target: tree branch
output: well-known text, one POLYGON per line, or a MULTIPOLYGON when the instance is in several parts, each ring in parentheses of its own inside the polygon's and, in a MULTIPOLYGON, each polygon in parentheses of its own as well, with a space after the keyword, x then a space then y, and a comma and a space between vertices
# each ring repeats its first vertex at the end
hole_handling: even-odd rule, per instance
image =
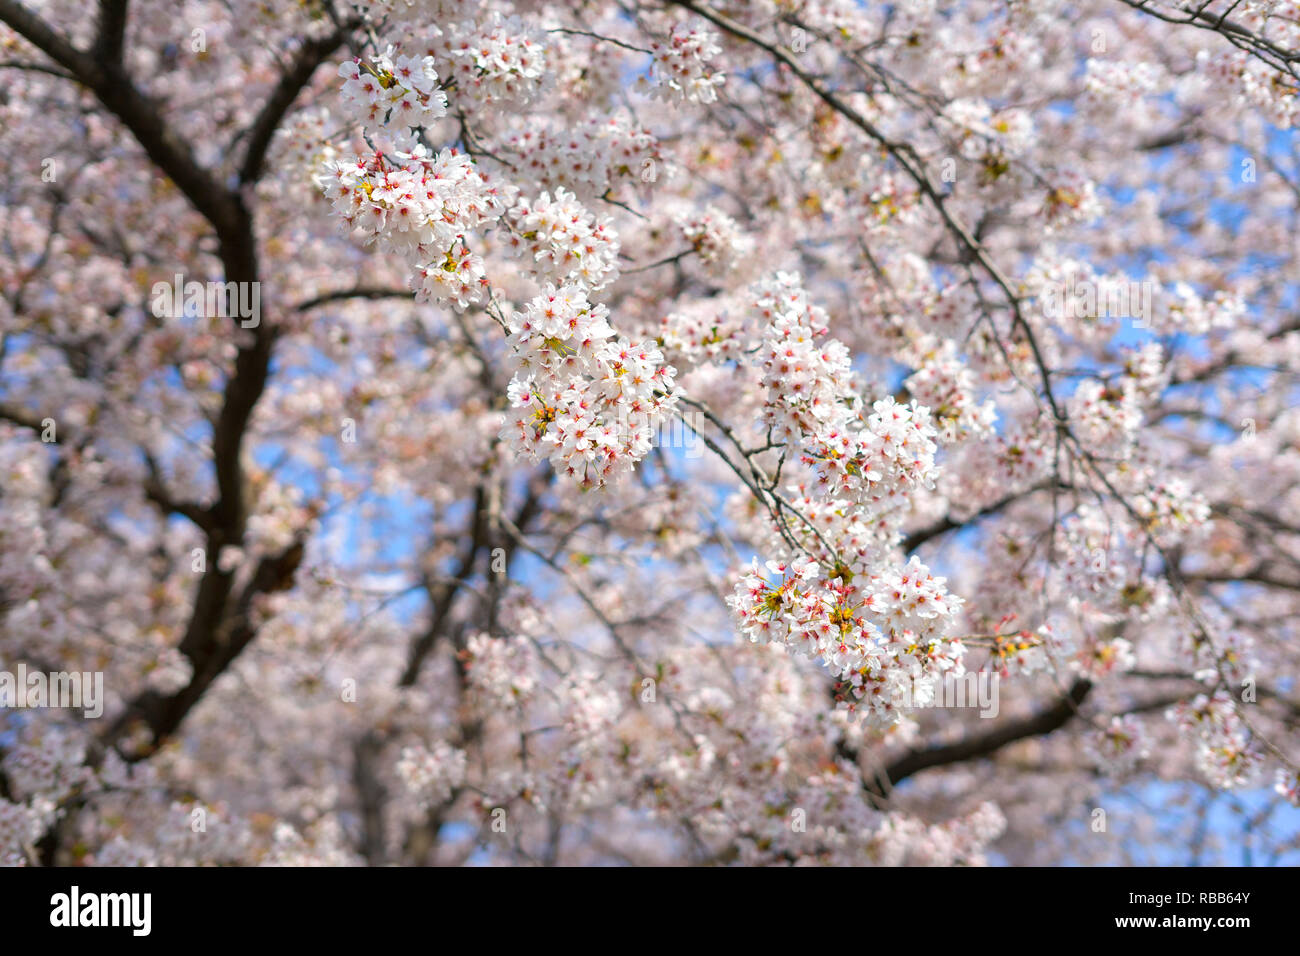
POLYGON ((128 0, 101 0, 99 10, 99 25, 93 55, 101 63, 120 63, 122 59, 128 15, 128 0))
POLYGON ((298 94, 308 83, 320 64, 345 43, 349 33, 360 22, 352 19, 326 37, 305 40, 297 52, 288 70, 283 74, 249 130, 249 143, 239 175, 241 184, 255 183, 263 171, 266 155, 273 137, 298 94))
MULTIPOLYGON (((1028 717, 1006 722, 992 728, 988 732, 972 736, 953 744, 943 745, 910 752, 896 759, 885 767, 884 774, 890 787, 923 770, 990 756, 1006 746, 1020 740, 1048 734, 1060 728, 1070 721, 1093 687, 1087 679, 1077 679, 1061 698, 1048 708, 1028 717)), ((868 790, 883 796, 883 789, 876 784, 863 781, 868 790)))

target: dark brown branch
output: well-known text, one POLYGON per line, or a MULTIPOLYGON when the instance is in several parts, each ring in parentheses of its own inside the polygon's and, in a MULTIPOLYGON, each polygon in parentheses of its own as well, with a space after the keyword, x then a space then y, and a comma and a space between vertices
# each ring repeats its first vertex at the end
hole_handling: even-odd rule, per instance
MULTIPOLYGON (((1048 734, 1062 727, 1071 720, 1093 687, 1087 679, 1077 679, 1066 693, 1049 707, 1031 716, 1002 723, 981 734, 974 735, 956 743, 909 752, 891 762, 883 771, 890 787, 923 770, 991 756, 1004 747, 1020 740, 1048 734)), ((869 780, 863 784, 874 793, 883 794, 883 790, 869 780)))
POLYGON ((1053 483, 1043 482, 1021 491, 1010 494, 982 508, 964 520, 957 521, 947 516, 932 524, 909 533, 903 540, 900 546, 905 554, 909 554, 925 543, 948 532, 968 526, 982 518, 1000 512, 1012 503, 1026 498, 1039 491, 1050 489, 1053 483))
POLYGON ((361 851, 370 867, 382 865, 385 859, 385 834, 384 807, 387 794, 379 774, 379 764, 383 743, 381 735, 372 730, 363 735, 354 746, 353 781, 358 793, 362 828, 361 851))
POLYGON ((211 685, 243 651, 257 634, 253 611, 256 598, 290 588, 304 553, 304 541, 297 540, 281 553, 262 557, 251 580, 228 615, 222 615, 233 581, 233 574, 220 570, 218 556, 214 555, 203 583, 216 582, 210 589, 202 586, 190 625, 179 649, 190 661, 193 671, 189 684, 170 696, 151 689, 140 694, 100 738, 104 744, 115 744, 140 722, 149 730, 150 739, 140 750, 124 755, 130 760, 148 758, 177 730, 211 685), (206 595, 221 595, 213 608, 205 603, 206 595))
MULTIPOLYGON (((42 419, 38 418, 33 414, 15 405, 8 403, 0 403, 0 419, 30 430, 39 434, 43 431, 42 419)), ((52 437, 55 443, 61 441, 57 429, 52 437)))
MULTIPOLYGON (((149 690, 128 704, 121 718, 107 729, 102 742, 114 744, 134 721, 143 720, 153 736, 144 756, 174 732, 205 691, 255 636, 250 609, 256 596, 290 586, 304 549, 300 540, 281 554, 263 558, 249 584, 232 609, 233 574, 221 569, 219 557, 222 547, 242 545, 247 516, 241 453, 251 415, 266 386, 275 334, 265 321, 252 330, 251 340, 240 347, 214 428, 212 444, 218 494, 216 503, 206 512, 185 508, 207 533, 206 545, 211 562, 199 583, 189 624, 179 647, 195 669, 189 685, 170 697, 149 690)), ((94 93, 107 110, 132 133, 150 160, 175 183, 196 211, 208 221, 216 234, 226 282, 249 283, 259 281, 253 217, 238 191, 226 188, 212 173, 199 165, 183 140, 163 120, 156 105, 138 90, 120 63, 79 50, 16 0, 0 0, 0 18, 94 93)), ((282 103, 274 94, 255 126, 254 144, 270 138, 293 97, 282 103)), ((125 4, 106 3, 100 31, 107 25, 111 37, 125 18, 125 4)), ((154 500, 174 503, 156 486, 154 500)))
POLYGON ((164 514, 176 514, 188 519, 204 532, 212 533, 214 526, 211 511, 194 502, 186 502, 175 499, 167 488, 161 466, 151 454, 146 451, 145 459, 148 470, 148 477, 145 484, 145 494, 148 499, 157 505, 164 514))
POLYGON ((105 107, 133 134, 152 162, 172 180, 200 214, 212 224, 223 244, 233 241, 241 230, 240 203, 236 194, 231 193, 197 162, 185 142, 164 123, 155 105, 138 90, 120 63, 98 61, 90 54, 77 49, 17 0, 0 0, 0 19, 75 77, 77 81, 91 90, 105 107))
MULTIPOLYGON (((399 686, 406 687, 414 685, 425 659, 445 633, 450 620, 450 612, 456 597, 471 575, 481 553, 495 545, 490 496, 484 483, 476 492, 473 516, 452 577, 437 585, 427 587, 433 609, 430 623, 413 644, 399 686)), ((540 513, 544 491, 554 474, 549 469, 530 482, 525 498, 518 507, 512 519, 515 528, 525 529, 540 513)), ((515 554, 516 544, 508 543, 502 547, 507 573, 515 554)))
POLYGON ((249 131, 249 142, 239 176, 241 184, 255 183, 263 171, 266 155, 274 135, 297 96, 310 81, 317 68, 333 53, 346 42, 349 32, 357 25, 357 21, 351 21, 326 37, 304 40, 288 70, 283 74, 261 110, 249 131))
POLYGON ((122 59, 128 15, 128 0, 100 0, 98 32, 93 53, 95 59, 102 63, 120 63, 122 59))
POLYGON ((379 287, 355 287, 355 288, 324 293, 306 300, 292 307, 294 311, 305 312, 326 304, 353 299, 371 300, 397 298, 413 300, 415 293, 407 289, 379 287))

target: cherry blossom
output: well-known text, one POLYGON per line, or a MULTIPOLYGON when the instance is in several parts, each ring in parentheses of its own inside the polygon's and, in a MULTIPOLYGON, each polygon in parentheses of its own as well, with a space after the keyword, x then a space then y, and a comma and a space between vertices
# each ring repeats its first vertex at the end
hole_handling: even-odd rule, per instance
POLYGON ((997 2, 401 0, 124 2, 0 0, 0 735, 0 865, 924 865, 1165 863, 1186 853, 1217 806, 1250 805, 1258 855, 1296 863, 1300 641, 1300 263, 1295 240, 1300 14, 1294 3, 997 2))

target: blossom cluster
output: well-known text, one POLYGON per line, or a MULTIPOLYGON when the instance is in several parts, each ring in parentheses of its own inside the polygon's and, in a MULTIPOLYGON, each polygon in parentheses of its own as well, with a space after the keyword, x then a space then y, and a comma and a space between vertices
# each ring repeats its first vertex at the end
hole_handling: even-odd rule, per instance
POLYGON ((1148 754, 1140 723, 1137 718, 1130 714, 1113 717, 1102 730, 1096 732, 1088 738, 1089 754, 1099 769, 1108 774, 1119 775, 1129 771, 1148 754))
POLYGON ((603 195, 616 185, 626 182, 638 183, 661 177, 665 162, 656 138, 648 129, 635 126, 622 115, 586 119, 574 125, 556 129, 530 127, 512 135, 508 145, 518 158, 519 174, 529 176, 541 187, 550 191, 563 186, 584 200, 603 195))
POLYGON ((838 340, 826 338, 825 312, 808 302, 796 274, 780 273, 757 284, 755 305, 764 321, 762 386, 766 392, 764 420, 777 437, 805 450, 804 461, 815 468, 827 492, 874 504, 934 482, 935 432, 928 409, 914 402, 904 406, 891 397, 874 401, 868 414, 862 406, 847 348, 838 340))
POLYGON ((576 200, 573 194, 559 186, 553 199, 547 191, 532 199, 523 196, 510 212, 511 249, 531 260, 533 270, 541 282, 580 284, 593 292, 618 279, 618 238, 607 217, 598 219, 576 200))
POLYGON ((905 380, 904 385, 915 401, 929 409, 940 442, 949 444, 971 437, 983 438, 992 433, 996 412, 993 401, 976 402, 976 377, 957 354, 956 343, 945 339, 939 347, 925 353, 917 370, 905 380))
POLYGON ((931 684, 945 673, 959 674, 964 651, 959 643, 945 640, 945 633, 960 610, 962 599, 948 593, 944 579, 935 577, 914 555, 905 567, 862 576, 842 565, 828 574, 815 559, 804 557, 788 563, 769 561, 766 566, 770 579, 761 573, 756 559, 728 599, 743 634, 756 643, 782 643, 796 652, 821 660, 839 680, 839 696, 846 706, 877 723, 890 724, 900 719, 900 702, 912 699, 918 685, 931 684))
POLYGON ((1248 51, 1223 49, 1218 51, 1202 50, 1198 53, 1198 65, 1206 78, 1217 89, 1228 91, 1238 99, 1257 107, 1279 129, 1289 129, 1296 123, 1300 102, 1294 83, 1281 82, 1281 77, 1253 59, 1248 51))
POLYGON ((589 302, 583 286, 551 286, 508 320, 515 373, 509 387, 510 417, 501 433, 514 449, 534 458, 547 454, 558 471, 573 478, 583 489, 601 486, 625 473, 651 449, 656 428, 674 408, 673 385, 675 370, 663 363, 662 352, 650 345, 629 343, 617 335, 608 322, 608 308, 589 302))
POLYGON ((732 218, 715 207, 710 206, 695 214, 679 217, 679 223, 683 237, 708 272, 713 275, 722 276, 732 272, 753 247, 753 241, 732 218))
POLYGON ((537 685, 538 655, 530 640, 521 635, 497 639, 481 632, 468 637, 464 656, 470 684, 484 712, 514 706, 530 697, 537 685))
POLYGON ((399 141, 409 147, 415 144, 406 134, 410 128, 427 126, 447 114, 447 96, 439 87, 439 78, 432 56, 410 57, 398 53, 390 46, 386 51, 375 56, 368 62, 359 58, 342 64, 338 72, 345 80, 341 92, 341 99, 356 120, 368 128, 390 127, 399 134, 399 141))
POLYGON ((1262 767, 1262 755, 1251 739, 1251 734, 1227 693, 1221 690, 1212 696, 1200 695, 1190 702, 1182 701, 1167 712, 1168 719, 1195 738, 1197 759, 1202 771, 1215 786, 1226 789, 1240 788, 1255 782, 1262 767))
POLYGON ((1119 460, 1128 456, 1142 422, 1142 414, 1138 394, 1129 379, 1114 383, 1106 383, 1093 378, 1082 381, 1069 401, 1068 414, 1077 434, 1101 455, 1119 460))
POLYGON ((709 62, 722 51, 714 34, 702 26, 685 22, 676 24, 666 40, 654 40, 651 45, 653 57, 650 74, 653 95, 669 100, 706 104, 716 101, 719 88, 725 84, 725 74, 715 69, 709 62))
POLYGON ((471 232, 497 220, 512 198, 512 189, 494 182, 465 155, 449 148, 434 154, 418 143, 407 153, 385 154, 379 150, 351 161, 328 161, 322 188, 347 229, 359 232, 365 240, 399 257, 412 268, 417 293, 422 299, 451 302, 460 307, 480 299, 484 276, 481 258, 469 250, 471 232))
POLYGON ((422 806, 435 805, 446 801, 465 780, 467 759, 464 751, 453 747, 445 741, 439 741, 431 749, 420 745, 404 747, 395 771, 422 806))
POLYGON ((552 74, 548 66, 546 46, 538 29, 516 15, 490 10, 482 18, 455 22, 436 32, 430 51, 453 64, 448 74, 455 80, 458 98, 464 98, 470 103, 492 104, 506 102, 522 105, 537 97, 544 89, 552 74))

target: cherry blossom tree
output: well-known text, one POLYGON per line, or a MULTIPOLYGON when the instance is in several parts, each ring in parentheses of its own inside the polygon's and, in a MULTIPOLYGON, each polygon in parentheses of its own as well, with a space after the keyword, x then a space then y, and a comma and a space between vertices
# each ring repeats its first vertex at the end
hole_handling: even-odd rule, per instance
POLYGON ((920 864, 1151 862, 1153 853, 1213 853, 1212 807, 1236 806, 1250 859, 1276 862, 1296 853, 1300 706, 1300 167, 1296 155, 1300 6, 1292 0, 904 0, 370 0, 0 0, 0 672, 103 674, 103 716, 25 698, 0 708, 0 862, 20 864, 920 864))

